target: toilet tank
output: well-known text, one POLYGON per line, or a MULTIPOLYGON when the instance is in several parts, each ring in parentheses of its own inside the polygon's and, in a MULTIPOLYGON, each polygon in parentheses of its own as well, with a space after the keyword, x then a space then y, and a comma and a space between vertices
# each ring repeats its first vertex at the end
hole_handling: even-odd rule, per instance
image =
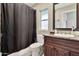
POLYGON ((38 33, 37 38, 37 42, 42 43, 44 43, 44 36, 43 35, 39 35, 38 33))

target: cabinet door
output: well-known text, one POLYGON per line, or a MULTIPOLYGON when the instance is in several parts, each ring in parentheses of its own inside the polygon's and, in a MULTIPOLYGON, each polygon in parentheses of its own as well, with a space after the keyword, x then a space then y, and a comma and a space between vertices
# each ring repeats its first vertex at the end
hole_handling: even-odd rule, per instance
POLYGON ((71 52, 71 56, 79 56, 79 53, 75 52, 71 52))
POLYGON ((62 48, 56 47, 55 48, 55 55, 58 56, 69 56, 70 54, 68 50, 62 48))
POLYGON ((44 48, 44 55, 47 56, 55 56, 55 50, 53 46, 49 45, 45 45, 44 48))

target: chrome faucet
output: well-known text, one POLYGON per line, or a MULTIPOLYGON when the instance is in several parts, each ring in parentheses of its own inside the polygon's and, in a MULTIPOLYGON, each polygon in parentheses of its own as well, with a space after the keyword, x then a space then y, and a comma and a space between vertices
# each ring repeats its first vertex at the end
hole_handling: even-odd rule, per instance
POLYGON ((74 30, 74 26, 73 24, 71 34, 73 34, 74 30))

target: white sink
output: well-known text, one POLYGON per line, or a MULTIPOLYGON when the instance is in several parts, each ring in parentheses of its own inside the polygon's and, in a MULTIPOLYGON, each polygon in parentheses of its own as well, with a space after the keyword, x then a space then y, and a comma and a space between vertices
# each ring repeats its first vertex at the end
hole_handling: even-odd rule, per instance
POLYGON ((69 34, 54 34, 54 36, 65 37, 69 37, 67 38, 71 37, 75 37, 75 35, 69 34))

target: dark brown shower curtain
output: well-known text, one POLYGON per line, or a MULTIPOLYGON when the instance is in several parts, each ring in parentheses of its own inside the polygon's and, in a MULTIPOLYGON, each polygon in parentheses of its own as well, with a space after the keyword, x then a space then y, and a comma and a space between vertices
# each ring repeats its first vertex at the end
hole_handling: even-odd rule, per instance
POLYGON ((21 3, 17 4, 19 3, 13 4, 15 3, 11 4, 13 3, 9 4, 9 3, 4 4, 6 3, 2 4, 1 5, 2 10, 1 13, 2 18, 1 16, 2 24, 2 32, 3 36, 1 41, 2 45, 1 49, 3 53, 11 53, 17 51, 18 51, 27 47, 31 44, 35 42, 36 40, 36 16, 35 18, 36 14, 35 16, 36 12, 35 14, 36 11, 32 8, 24 4, 19 4, 21 3))

